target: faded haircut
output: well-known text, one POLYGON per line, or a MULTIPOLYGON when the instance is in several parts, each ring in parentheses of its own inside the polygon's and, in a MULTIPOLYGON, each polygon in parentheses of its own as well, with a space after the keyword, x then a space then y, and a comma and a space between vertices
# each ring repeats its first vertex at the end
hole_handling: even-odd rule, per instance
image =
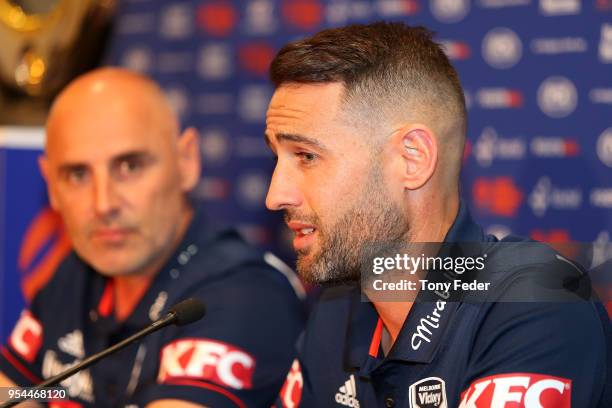
POLYGON ((464 97, 458 75, 439 44, 433 41, 433 33, 424 27, 413 27, 400 23, 378 22, 366 25, 360 24, 324 30, 311 37, 287 44, 277 54, 271 64, 270 78, 275 87, 292 83, 310 84, 325 83, 342 83, 344 87, 343 101, 346 109, 357 114, 363 122, 392 123, 411 121, 424 122, 440 136, 442 143, 451 142, 461 153, 466 130, 466 111, 464 97))

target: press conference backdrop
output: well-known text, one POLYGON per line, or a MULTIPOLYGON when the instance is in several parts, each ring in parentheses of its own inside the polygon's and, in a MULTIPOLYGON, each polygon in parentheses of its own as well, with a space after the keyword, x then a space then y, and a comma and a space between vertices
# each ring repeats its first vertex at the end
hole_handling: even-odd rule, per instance
MULTIPOLYGON (((205 202, 210 217, 238 225, 248 237, 291 258, 288 237, 278 214, 269 213, 263 206, 273 162, 263 140, 265 109, 273 91, 267 79, 268 63, 282 44, 328 27, 379 20, 397 20, 431 27, 461 76, 469 111, 469 126, 462 194, 471 207, 475 218, 490 232, 501 235, 513 232, 546 241, 564 242, 569 241, 595 242, 591 267, 611 256, 612 193, 612 0, 582 1, 568 0, 383 0, 373 1, 323 0, 179 1, 156 0, 124 0, 120 5, 106 62, 145 72, 161 84, 184 123, 200 129, 205 170, 195 194, 205 202)), ((1 196, 1 292, 0 337, 4 339, 22 307, 22 291, 30 297, 69 247, 56 216, 45 208, 44 186, 34 162, 41 144, 42 130, 5 129, 0 135, 1 196)))

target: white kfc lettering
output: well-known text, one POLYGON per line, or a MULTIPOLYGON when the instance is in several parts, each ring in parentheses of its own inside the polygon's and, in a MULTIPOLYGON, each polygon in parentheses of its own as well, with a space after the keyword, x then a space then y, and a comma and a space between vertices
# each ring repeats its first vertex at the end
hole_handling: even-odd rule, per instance
POLYGON ((11 334, 9 341, 10 346, 25 360, 29 362, 33 362, 42 344, 42 339, 43 331, 42 326, 38 320, 28 311, 23 311, 11 334))
POLYGON ((187 378, 205 380, 236 389, 247 389, 252 387, 252 377, 255 365, 255 359, 248 353, 232 345, 213 340, 195 339, 181 339, 166 345, 162 350, 161 355, 160 370, 158 376, 158 382, 162 383, 169 382, 176 378, 187 378))
POLYGON ((571 400, 571 380, 563 378, 529 373, 513 373, 487 377, 472 383, 468 389, 462 393, 462 399, 459 408, 503 407, 507 403, 521 403, 526 408, 570 408, 571 400))
POLYGON ((280 392, 280 398, 284 408, 297 408, 300 402, 303 386, 303 378, 299 362, 296 358, 292 364, 291 368, 286 378, 286 380, 280 392))

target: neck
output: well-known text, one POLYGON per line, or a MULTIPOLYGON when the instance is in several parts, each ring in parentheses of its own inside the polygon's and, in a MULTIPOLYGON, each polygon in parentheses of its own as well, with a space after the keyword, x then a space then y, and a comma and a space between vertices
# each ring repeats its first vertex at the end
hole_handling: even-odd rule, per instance
POLYGON ((114 284, 114 310, 115 316, 118 321, 123 321, 130 315, 147 291, 154 279, 179 245, 193 217, 193 208, 186 207, 183 213, 171 245, 168 246, 162 255, 155 262, 138 272, 133 274, 117 276, 113 278, 114 284))
MULTIPOLYGON (((445 205, 437 208, 432 208, 432 206, 423 206, 415 211, 411 231, 410 242, 414 243, 443 242, 458 213, 459 205, 458 197, 444 201, 445 205)), ((372 301, 373 304, 378 314, 390 336, 391 343, 389 347, 394 344, 405 321, 409 314, 414 302, 378 301, 372 301)), ((416 273, 413 278, 418 281, 419 277, 416 273)))

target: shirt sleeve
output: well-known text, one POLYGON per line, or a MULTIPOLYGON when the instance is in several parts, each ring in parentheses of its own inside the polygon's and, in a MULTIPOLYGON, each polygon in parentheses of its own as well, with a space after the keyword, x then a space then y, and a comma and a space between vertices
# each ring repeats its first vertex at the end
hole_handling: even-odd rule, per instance
POLYGON ((603 320, 597 304, 585 301, 567 303, 496 303, 491 306, 475 338, 470 366, 461 396, 461 407, 482 407, 503 406, 507 403, 518 403, 522 406, 586 407, 611 406, 603 394, 611 386, 606 384, 609 369, 609 355, 612 345, 610 341, 610 322, 603 320))
POLYGON ((281 274, 264 267, 252 267, 247 271, 243 270, 208 285, 195 295, 207 304, 207 315, 199 322, 177 329, 164 339, 159 352, 158 372, 156 383, 148 387, 143 398, 143 405, 154 400, 168 398, 181 399, 215 407, 256 406, 270 406, 276 398, 295 355, 295 341, 303 326, 304 317, 301 303, 286 280, 280 280, 271 274, 281 274))
POLYGON ((24 309, 21 313, 5 345, 0 346, 0 371, 7 377, 16 384, 20 386, 32 386, 42 381, 42 359, 44 339, 45 334, 44 325, 39 316, 38 311, 39 296, 36 296, 33 302, 29 309, 24 309))

